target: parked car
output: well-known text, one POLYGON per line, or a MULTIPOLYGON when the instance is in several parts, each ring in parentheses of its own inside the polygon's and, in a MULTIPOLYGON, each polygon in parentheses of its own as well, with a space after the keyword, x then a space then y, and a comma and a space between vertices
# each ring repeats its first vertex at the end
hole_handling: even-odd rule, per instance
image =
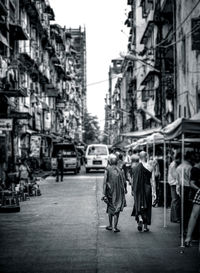
POLYGON ((92 169, 104 169, 106 168, 108 163, 109 151, 107 145, 103 144, 92 144, 87 146, 85 157, 85 165, 86 173, 87 173, 92 169))
POLYGON ((64 172, 71 171, 72 171, 76 174, 79 173, 81 166, 79 154, 77 150, 75 145, 72 143, 56 143, 55 145, 54 143, 53 149, 51 162, 51 166, 53 171, 56 171, 57 167, 57 157, 58 153, 61 153, 63 157, 64 165, 64 172))

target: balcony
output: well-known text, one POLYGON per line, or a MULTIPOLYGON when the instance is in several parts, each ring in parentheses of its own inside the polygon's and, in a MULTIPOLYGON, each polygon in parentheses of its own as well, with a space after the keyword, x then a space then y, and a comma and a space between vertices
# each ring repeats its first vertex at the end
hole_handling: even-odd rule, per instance
POLYGON ((21 47, 19 54, 19 60, 21 61, 22 65, 28 67, 26 68, 31 69, 36 63, 35 64, 35 60, 34 58, 32 53, 31 55, 31 52, 30 47, 28 48, 27 48, 22 49, 21 47))
POLYGON ((158 85, 160 73, 156 72, 158 71, 153 70, 149 70, 145 76, 141 83, 141 85, 145 85, 143 86, 147 85, 147 83, 151 81, 153 82, 155 86, 152 87, 155 89, 157 89, 159 84, 158 85))
POLYGON ((18 40, 28 40, 29 36, 28 38, 28 32, 24 21, 19 21, 19 20, 15 23, 11 23, 11 22, 9 23, 10 29, 10 31, 11 39, 18 40))
POLYGON ((8 41, 7 41, 6 37, 4 37, 1 33, 0 31, 0 44, 1 42, 4 46, 9 47, 8 41))
POLYGON ((28 13, 32 19, 38 19, 39 17, 39 13, 36 5, 36 1, 34 0, 21 0, 20 3, 21 5, 25 7, 28 13))
POLYGON ((55 52, 56 53, 52 56, 51 61, 55 64, 59 64, 60 66, 61 62, 59 55, 55 52))
POLYGON ((155 26, 155 21, 148 21, 148 22, 142 37, 141 40, 140 44, 141 43, 142 44, 146 44, 148 40, 152 33, 155 26))
POLYGON ((0 1, 0 15, 5 16, 7 16, 8 15, 8 11, 5 4, 5 1, 0 1))
POLYGON ((53 10, 50 5, 47 5, 45 9, 45 13, 47 13, 49 17, 50 20, 54 20, 55 19, 55 15, 53 10))
POLYGON ((20 87, 13 89, 9 87, 5 88, 7 87, 5 86, 4 90, 0 90, 0 95, 6 95, 8 97, 26 97, 28 96, 27 89, 28 88, 20 87))
POLYGON ((62 28, 58 25, 56 24, 52 25, 51 26, 51 38, 56 40, 57 43, 64 44, 64 36, 62 28))
POLYGON ((6 77, 4 79, 1 84, 0 91, 0 95, 5 95, 8 97, 27 97, 28 95, 26 86, 22 86, 19 81, 19 67, 17 62, 13 60, 11 64, 7 67, 6 77))

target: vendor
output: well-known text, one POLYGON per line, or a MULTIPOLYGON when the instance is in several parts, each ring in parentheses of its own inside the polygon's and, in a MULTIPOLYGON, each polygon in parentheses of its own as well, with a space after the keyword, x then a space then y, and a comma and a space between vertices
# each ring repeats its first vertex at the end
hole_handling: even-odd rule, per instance
POLYGON ((19 181, 21 189, 23 189, 23 190, 28 192, 29 193, 30 176, 30 171, 29 167, 25 158, 21 160, 21 163, 19 167, 19 181))

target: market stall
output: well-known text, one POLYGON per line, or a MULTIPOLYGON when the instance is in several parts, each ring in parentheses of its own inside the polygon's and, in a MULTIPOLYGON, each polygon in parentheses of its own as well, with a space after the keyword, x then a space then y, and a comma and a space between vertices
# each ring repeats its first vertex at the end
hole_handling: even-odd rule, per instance
MULTIPOLYGON (((163 128, 162 132, 164 136, 165 141, 177 140, 182 143, 181 144, 182 161, 182 163, 184 159, 185 147, 185 143, 199 143, 200 141, 200 120, 198 115, 196 115, 196 116, 190 119, 180 118, 176 120, 172 123, 163 128)), ((185 246, 184 245, 184 239, 183 228, 184 224, 183 220, 184 208, 184 190, 183 192, 184 186, 184 174, 182 170, 182 178, 181 189, 182 187, 181 194, 181 247, 185 246)))

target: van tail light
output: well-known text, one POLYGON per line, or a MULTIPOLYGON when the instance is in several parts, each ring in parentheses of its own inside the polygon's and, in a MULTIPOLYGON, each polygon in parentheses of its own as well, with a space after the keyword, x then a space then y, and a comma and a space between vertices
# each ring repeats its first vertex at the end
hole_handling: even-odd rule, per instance
POLYGON ((87 158, 85 158, 85 164, 87 164, 87 158))

